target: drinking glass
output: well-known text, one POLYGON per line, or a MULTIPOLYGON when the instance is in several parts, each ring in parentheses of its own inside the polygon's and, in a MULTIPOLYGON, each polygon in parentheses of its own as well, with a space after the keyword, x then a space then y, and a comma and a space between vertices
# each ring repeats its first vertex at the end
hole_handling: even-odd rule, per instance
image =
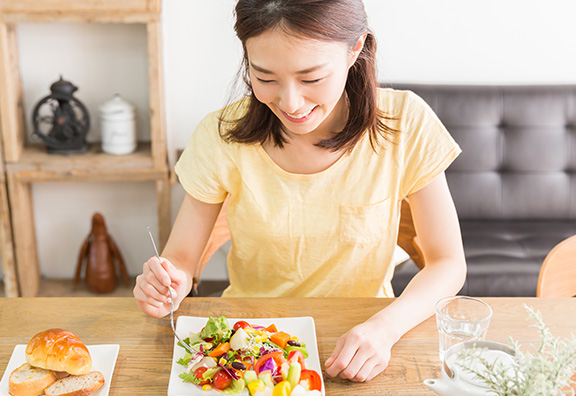
POLYGON ((457 296, 453 297, 447 297, 438 301, 436 305, 436 317, 439 336, 439 356, 441 361, 443 361, 445 352, 453 345, 466 341, 485 340, 487 332, 492 315, 492 309, 488 304, 481 300, 476 298, 465 296, 457 296))

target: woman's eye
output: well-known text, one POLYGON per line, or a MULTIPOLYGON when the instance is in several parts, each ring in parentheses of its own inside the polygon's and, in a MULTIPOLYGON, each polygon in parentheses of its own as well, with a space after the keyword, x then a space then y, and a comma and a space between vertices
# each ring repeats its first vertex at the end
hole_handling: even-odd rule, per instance
POLYGON ((258 81, 265 84, 272 83, 276 80, 266 80, 258 78, 257 79, 258 81))
POLYGON ((317 83, 323 79, 321 77, 320 79, 310 80, 303 80, 302 82, 306 84, 312 84, 317 83))

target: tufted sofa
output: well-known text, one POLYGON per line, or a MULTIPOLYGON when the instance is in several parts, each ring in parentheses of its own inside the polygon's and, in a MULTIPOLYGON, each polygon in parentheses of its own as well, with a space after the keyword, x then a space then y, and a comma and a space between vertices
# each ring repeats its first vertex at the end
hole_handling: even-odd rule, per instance
MULTIPOLYGON (((535 296, 538 275, 543 258, 558 242, 576 233, 576 86, 453 86, 393 84, 392 88, 412 90, 419 95, 431 106, 463 150, 461 154, 446 172, 448 181, 460 219, 464 246, 468 267, 467 281, 460 294, 478 296, 535 296)), ((419 269, 409 260, 397 268, 393 283, 397 296, 419 269)))

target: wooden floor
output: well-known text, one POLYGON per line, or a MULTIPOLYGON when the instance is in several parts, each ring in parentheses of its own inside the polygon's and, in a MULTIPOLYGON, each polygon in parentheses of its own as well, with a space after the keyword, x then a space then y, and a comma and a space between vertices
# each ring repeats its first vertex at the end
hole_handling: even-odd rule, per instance
MULTIPOLYGON (((42 279, 38 297, 88 297, 92 296, 107 297, 133 297, 133 288, 135 284, 135 278, 131 278, 129 287, 127 287, 121 282, 113 292, 105 294, 97 294, 90 291, 86 288, 85 284, 81 282, 76 288, 71 280, 67 279, 42 279)), ((200 282, 199 287, 199 293, 201 297, 216 296, 228 286, 228 281, 205 280, 200 282)), ((0 280, 0 297, 5 297, 4 284, 0 280)))

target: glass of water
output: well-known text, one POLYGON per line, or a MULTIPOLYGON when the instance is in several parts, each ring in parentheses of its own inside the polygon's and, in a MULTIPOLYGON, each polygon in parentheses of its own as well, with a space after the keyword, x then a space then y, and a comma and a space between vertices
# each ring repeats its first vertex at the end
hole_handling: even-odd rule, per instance
POLYGON ((453 345, 466 341, 485 340, 492 314, 492 309, 488 304, 481 300, 476 298, 465 296, 456 296, 454 297, 447 297, 438 301, 436 305, 436 317, 439 336, 439 356, 441 361, 443 361, 445 352, 453 345))

